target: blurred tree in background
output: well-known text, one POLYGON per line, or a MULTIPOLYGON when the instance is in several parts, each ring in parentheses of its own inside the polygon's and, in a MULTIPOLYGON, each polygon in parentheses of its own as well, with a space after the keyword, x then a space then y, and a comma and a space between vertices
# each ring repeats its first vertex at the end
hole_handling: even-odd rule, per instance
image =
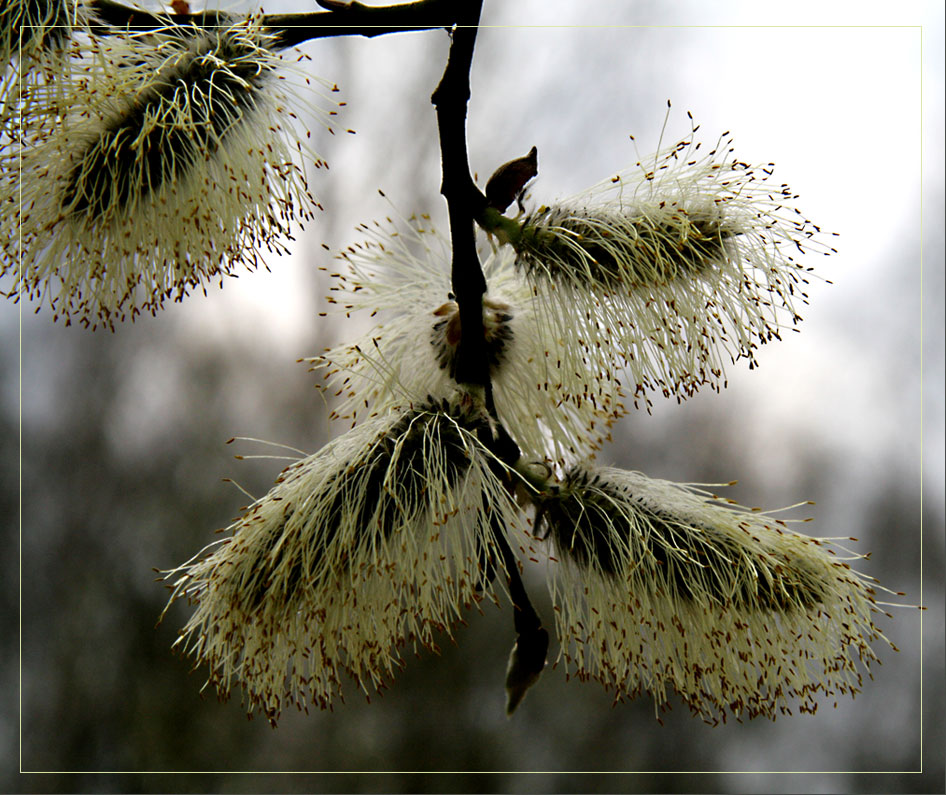
MULTIPOLYGON (((27 305, 0 304, 3 454, 1 496, 12 550, 3 558, 4 706, 0 720, 11 769, 48 773, 8 778, 4 789, 42 791, 251 791, 274 788, 290 791, 693 791, 938 791, 943 779, 942 607, 923 615, 924 692, 920 694, 920 613, 900 609, 881 627, 902 652, 886 651, 861 695, 804 715, 710 728, 679 706, 657 721, 650 698, 619 706, 595 683, 567 682, 560 668, 548 670, 511 721, 503 715, 502 679, 511 638, 509 610, 486 605, 441 653, 412 660, 383 698, 364 703, 355 689, 332 712, 285 713, 274 731, 263 718, 246 721, 238 696, 225 704, 198 692, 207 674, 169 652, 186 612, 180 604, 154 629, 168 594, 154 573, 190 557, 248 501, 224 477, 261 496, 282 467, 278 461, 234 461, 226 440, 245 435, 315 451, 331 436, 326 403, 298 358, 317 354, 350 333, 322 316, 333 254, 351 243, 355 224, 389 213, 376 188, 444 229, 436 123, 429 101, 447 55, 448 36, 437 30, 369 41, 336 39, 305 45, 319 74, 339 83, 350 106, 343 124, 358 130, 356 137, 317 141, 333 170, 311 176, 325 208, 288 255, 268 262, 272 272, 254 272, 109 333, 56 325, 27 305), (275 781, 256 773, 296 771, 275 781)), ((943 565, 942 400, 943 241, 941 224, 926 223, 922 296, 919 265, 918 31, 720 30, 616 27, 691 22, 651 3, 601 5, 601 28, 522 28, 526 23, 573 25, 599 21, 568 3, 486 3, 475 61, 469 132, 471 164, 484 179, 497 165, 538 145, 543 194, 569 193, 636 158, 626 136, 655 144, 668 95, 713 132, 731 127, 747 148, 773 160, 840 235, 840 256, 824 269, 835 286, 815 289, 802 332, 762 351, 757 372, 730 369, 729 389, 631 414, 617 426, 601 461, 678 481, 718 483, 740 478, 732 498, 766 508, 813 499, 811 535, 856 536, 873 558, 861 568, 914 603, 920 601, 920 525, 923 521, 924 604, 941 606, 943 565), (791 96, 794 62, 766 58, 771 92, 764 102, 739 90, 735 66, 788 43, 806 54, 834 100, 791 96), (852 143, 851 108, 905 122, 882 130, 887 139, 852 143), (877 160, 879 148, 904 154, 900 171, 840 162, 843 146, 877 160), (866 197, 850 182, 867 170, 877 196, 866 197), (899 83, 875 78, 910 56, 899 83), (925 374, 919 370, 921 300, 925 318, 925 374), (904 196, 904 207, 877 209, 889 196, 904 196), (920 436, 925 443, 922 514, 920 436), (918 423, 922 384, 925 425, 918 423)), ((943 217, 942 169, 924 184, 924 218, 943 217)), ((943 86, 940 63, 930 90, 943 86)))

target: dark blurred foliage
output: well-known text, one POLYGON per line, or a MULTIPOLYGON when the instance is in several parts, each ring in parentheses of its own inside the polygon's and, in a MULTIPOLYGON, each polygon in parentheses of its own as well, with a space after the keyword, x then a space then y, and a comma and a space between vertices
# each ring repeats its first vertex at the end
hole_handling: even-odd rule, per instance
MULTIPOLYGON (((273 438, 318 438, 312 418, 320 406, 307 377, 293 378, 292 365, 248 348, 197 352, 175 334, 173 321, 163 318, 107 335, 91 335, 27 319, 23 333, 22 602, 22 765, 30 771, 101 771, 99 775, 46 775, 17 779, 12 788, 40 791, 252 791, 273 787, 273 781, 227 771, 548 771, 721 770, 734 747, 763 749, 826 728, 843 733, 843 746, 856 752, 837 761, 840 770, 908 770, 918 766, 915 738, 898 736, 911 725, 893 718, 920 710, 915 653, 916 616, 899 611, 890 635, 905 651, 900 655, 886 654, 876 680, 853 704, 841 703, 837 712, 857 716, 857 723, 832 719, 830 705, 817 716, 715 728, 704 726, 681 706, 655 720, 654 706, 644 700, 612 708, 610 697, 594 683, 566 682, 561 669, 549 670, 511 722, 503 716, 503 673, 513 634, 510 609, 487 606, 435 654, 412 659, 384 697, 367 702, 355 691, 331 713, 285 714, 275 731, 261 718, 246 721, 237 696, 225 704, 198 694, 204 679, 168 650, 187 612, 177 605, 157 630, 153 627, 166 599, 151 566, 169 567, 194 554, 246 499, 217 475, 233 475, 253 493, 261 493, 279 466, 229 462, 223 442, 240 419, 227 410, 233 372, 254 373, 240 388, 263 391, 269 419, 260 422, 284 432, 273 438), (135 362, 166 357, 180 372, 156 371, 142 388, 161 392, 164 379, 188 385, 164 406, 174 419, 160 436, 149 436, 147 447, 128 450, 115 435, 116 418, 132 412, 131 424, 160 423, 167 415, 129 408, 127 380, 135 362), (26 404, 38 381, 44 385, 51 413, 26 404), (194 775, 155 778, 134 773, 105 775, 105 771, 195 771, 194 775), (892 709, 887 697, 910 699, 892 709)), ((686 791, 707 786, 708 779, 659 774, 593 779, 546 774, 519 778, 507 772, 433 777, 392 772, 363 778, 297 776, 279 779, 276 788, 291 791, 582 791, 686 791)), ((673 450, 688 449, 687 475, 706 482, 745 467, 745 459, 717 413, 705 410, 678 424, 658 445, 634 433, 635 421, 621 427, 614 442, 625 463, 660 474, 673 450)), ((916 593, 918 494, 895 483, 856 510, 887 582, 916 593)), ((819 499, 831 459, 806 461, 807 480, 792 489, 819 499)), ((930 687, 926 732, 942 734, 935 717, 946 706, 930 687)), ((15 605, 15 555, 5 558, 4 600, 15 605)), ((15 474, 8 462, 2 499, 15 515, 15 474)), ((863 791, 888 789, 876 774, 841 786, 863 791)), ((529 582, 547 621, 552 615, 540 576, 529 582)), ((6 658, 8 694, 15 690, 15 661, 6 658)), ((10 611, 3 618, 7 638, 17 633, 10 611)), ((6 414, 5 437, 15 443, 15 430, 6 414)), ((753 497, 765 505, 767 496, 756 482, 753 497)), ((905 779, 898 789, 929 792, 905 779)), ((726 780, 725 789, 739 789, 739 778, 726 780)), ((926 515, 928 531, 939 519, 926 515)))
MULTIPOLYGON (((848 450, 818 439, 777 451, 793 464, 776 478, 765 468, 770 453, 743 429, 746 401, 728 392, 633 415, 617 427, 603 461, 678 481, 722 482, 741 477, 731 497, 769 508, 809 498, 819 503, 812 535, 855 535, 874 556, 860 567, 919 601, 920 521, 924 521, 925 602, 937 606, 924 616, 925 689, 920 702, 919 612, 900 609, 881 625, 902 652, 880 651, 884 662, 857 700, 824 705, 817 715, 711 728, 679 706, 659 717, 646 699, 612 707, 611 697, 594 683, 569 682, 560 667, 548 669, 511 721, 504 717, 503 677, 513 635, 511 608, 487 605, 441 644, 441 654, 413 656, 382 698, 367 700, 355 690, 330 713, 285 713, 276 730, 260 717, 247 721, 238 693, 226 704, 201 690, 206 675, 169 651, 187 610, 177 604, 156 629, 167 596, 153 569, 175 567, 199 551, 249 500, 222 477, 232 478, 253 494, 262 495, 282 466, 276 460, 233 462, 233 453, 281 453, 249 443, 223 444, 234 434, 285 442, 312 453, 333 432, 312 376, 292 359, 317 353, 345 332, 317 315, 328 283, 317 267, 332 264, 318 244, 338 247, 352 242, 350 227, 328 212, 304 240, 297 290, 307 308, 289 340, 274 338, 261 315, 231 318, 225 293, 216 290, 110 334, 54 325, 45 311, 36 316, 9 303, 0 306, 2 384, 0 502, 6 522, 2 589, 4 769, 32 771, 0 782, 10 791, 454 791, 458 792, 943 791, 942 503, 935 496, 920 507, 919 472, 911 466, 859 483, 848 450), (194 317, 205 309, 221 319, 223 332, 211 335, 194 317), (923 776, 920 770, 920 712, 923 716, 923 776)), ((380 98, 351 123, 365 136, 348 141, 317 190, 328 208, 350 202, 341 217, 364 220, 380 215, 358 199, 392 183, 412 185, 418 198, 399 193, 398 205, 422 211, 437 207, 439 166, 429 94, 442 67, 447 42, 440 36, 426 39, 422 58, 398 65, 419 89, 408 103, 380 98), (412 146, 394 160, 378 136, 402 135, 412 129, 412 146), (386 121, 373 129, 365 122, 376 114, 386 121)), ((514 114, 507 141, 470 138, 473 163, 483 174, 528 149, 538 128, 514 114)), ((359 64, 372 43, 332 44, 333 76, 358 98, 359 64)), ((551 623, 550 605, 540 569, 526 580, 540 613, 551 623)), ((570 148, 583 121, 576 112, 551 146, 570 148)), ((942 237, 926 248, 928 261, 942 261, 942 237)), ((474 109, 484 107, 474 72, 474 109)), ((483 64, 497 39, 484 37, 483 64)), ((916 268, 907 260, 890 268, 916 268)))

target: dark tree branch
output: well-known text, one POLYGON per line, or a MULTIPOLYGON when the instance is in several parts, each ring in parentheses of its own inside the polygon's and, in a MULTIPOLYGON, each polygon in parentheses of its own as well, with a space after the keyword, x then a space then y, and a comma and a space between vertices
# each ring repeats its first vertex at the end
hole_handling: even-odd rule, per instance
POLYGON ((437 115, 441 149, 443 178, 441 192, 447 202, 452 246, 452 287, 459 309, 461 337, 457 353, 456 379, 458 383, 475 384, 485 388, 487 405, 492 412, 492 399, 488 358, 484 337, 482 314, 482 298, 486 290, 486 283, 476 250, 474 219, 483 213, 487 199, 477 188, 470 173, 466 141, 466 119, 470 90, 470 71, 482 4, 482 0, 466 0, 458 14, 458 25, 454 31, 447 64, 441 81, 432 96, 437 115))
MULTIPOLYGON (((484 336, 482 299, 487 286, 476 248, 475 221, 487 208, 487 198, 476 186, 470 172, 466 139, 467 108, 470 96, 470 71, 483 0, 466 0, 453 36, 447 63, 443 76, 431 99, 436 109, 442 160, 441 192, 448 205, 452 251, 452 288, 459 310, 461 333, 457 354, 455 379, 458 383, 482 386, 485 392, 486 407, 496 422, 494 427, 480 435, 480 441, 507 466, 511 466, 520 458, 520 449, 499 421, 493 401, 487 348, 484 336)), ((491 528, 507 574, 514 608, 514 625, 518 636, 514 654, 515 663, 507 680, 507 692, 513 692, 510 702, 512 710, 545 666, 549 637, 530 601, 519 572, 517 560, 506 539, 497 514, 491 515, 491 528)), ((483 581, 489 583, 494 574, 493 561, 486 559, 484 563, 483 581)), ((496 464, 496 475, 508 483, 508 475, 501 465, 496 464)), ((491 512, 491 506, 484 501, 484 511, 491 512)))
MULTIPOLYGON (((328 10, 317 12, 263 15, 263 25, 276 35, 278 47, 289 47, 311 39, 355 35, 371 37, 392 33, 449 28, 457 22, 458 0, 425 0, 386 6, 370 6, 357 2, 346 3, 321 0, 320 4, 328 10)), ((101 21, 120 29, 149 30, 164 27, 169 21, 179 25, 195 25, 202 28, 231 23, 240 17, 225 12, 207 11, 190 14, 155 14, 127 6, 113 0, 92 0, 90 6, 101 21)), ((96 33, 105 34, 115 31, 93 26, 96 33)))
POLYGON ((266 17, 267 25, 272 29, 283 28, 280 38, 281 46, 291 46, 310 39, 338 36, 355 35, 371 37, 393 33, 449 28, 456 24, 459 4, 456 0, 418 0, 414 2, 387 6, 368 6, 359 2, 343 3, 318 0, 319 4, 330 10, 322 13, 305 14, 273 15, 266 17))

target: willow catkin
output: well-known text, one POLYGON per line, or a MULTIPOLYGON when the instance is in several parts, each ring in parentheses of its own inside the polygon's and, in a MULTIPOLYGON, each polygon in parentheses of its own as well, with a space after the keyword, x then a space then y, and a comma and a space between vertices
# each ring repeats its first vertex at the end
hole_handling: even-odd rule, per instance
POLYGON ((505 580, 488 575, 501 563, 490 518, 499 515, 503 528, 517 528, 517 510, 478 435, 489 421, 468 397, 426 403, 365 422, 284 471, 271 492, 255 502, 227 529, 227 537, 166 576, 173 586, 172 602, 185 599, 197 604, 176 645, 208 668, 210 680, 223 695, 239 684, 251 709, 260 708, 273 722, 286 704, 329 706, 342 692, 343 672, 367 692, 379 687, 401 664, 401 648, 405 643, 435 649, 438 637, 462 618, 465 607, 477 603, 505 580))
POLYGON ((598 679, 621 698, 648 693, 662 706, 674 691, 703 718, 714 721, 726 715, 773 717, 797 704, 802 711, 815 711, 819 694, 857 693, 875 653, 870 644, 884 637, 871 620, 877 609, 874 587, 837 555, 829 542, 799 534, 771 515, 739 508, 704 491, 617 469, 572 469, 560 485, 547 488, 536 497, 539 530, 549 536, 559 563, 552 565, 558 630, 566 665, 580 676, 598 679))

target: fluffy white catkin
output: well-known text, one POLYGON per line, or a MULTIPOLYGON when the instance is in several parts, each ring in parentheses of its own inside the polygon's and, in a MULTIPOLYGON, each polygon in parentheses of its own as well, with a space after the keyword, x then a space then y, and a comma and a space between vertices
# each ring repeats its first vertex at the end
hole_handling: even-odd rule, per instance
POLYGON ((754 366, 756 349, 798 323, 812 269, 802 254, 832 252, 819 228, 805 218, 795 206, 796 196, 786 184, 773 184, 773 164, 752 166, 736 158, 727 132, 709 152, 696 140, 696 126, 690 136, 575 197, 533 211, 514 225, 505 222, 497 234, 517 251, 517 263, 560 327, 569 329, 576 338, 592 339, 627 363, 635 397, 649 406, 651 391, 684 400, 705 384, 716 389, 725 384, 726 362, 744 357, 754 366))
POLYGON ((35 128, 24 129, 22 142, 2 152, 0 192, 3 277, 12 279, 6 292, 50 305, 56 317, 105 327, 144 311, 155 312, 167 299, 178 299, 241 266, 256 267, 263 252, 280 251, 295 225, 311 218, 316 204, 308 189, 301 156, 304 151, 289 103, 286 59, 272 50, 274 40, 254 17, 211 29, 175 26, 151 33, 89 41, 65 86, 57 82, 57 104, 69 110, 49 125, 38 112, 35 128))
POLYGON ((492 584, 504 589, 501 560, 495 549, 494 522, 506 533, 518 527, 517 510, 477 434, 488 420, 467 398, 433 402, 370 419, 285 470, 270 493, 253 503, 228 529, 226 537, 165 577, 173 582, 172 601, 186 599, 197 605, 178 642, 179 649, 208 665, 210 680, 223 695, 239 683, 251 709, 260 708, 273 722, 286 704, 329 706, 341 694, 345 672, 367 693, 380 687, 401 664, 401 649, 405 644, 433 648, 464 615, 464 609, 489 595, 492 584))
POLYGON ((879 611, 871 581, 853 570, 830 542, 796 533, 783 520, 736 506, 705 491, 617 469, 574 468, 559 485, 538 495, 539 528, 552 540, 558 562, 551 564, 557 625, 565 664, 580 676, 598 679, 621 699, 649 692, 660 706, 675 692, 704 719, 715 721, 730 713, 736 717, 775 716, 797 703, 801 711, 815 711, 819 695, 856 694, 875 654, 870 644, 884 637, 872 620, 879 611))

